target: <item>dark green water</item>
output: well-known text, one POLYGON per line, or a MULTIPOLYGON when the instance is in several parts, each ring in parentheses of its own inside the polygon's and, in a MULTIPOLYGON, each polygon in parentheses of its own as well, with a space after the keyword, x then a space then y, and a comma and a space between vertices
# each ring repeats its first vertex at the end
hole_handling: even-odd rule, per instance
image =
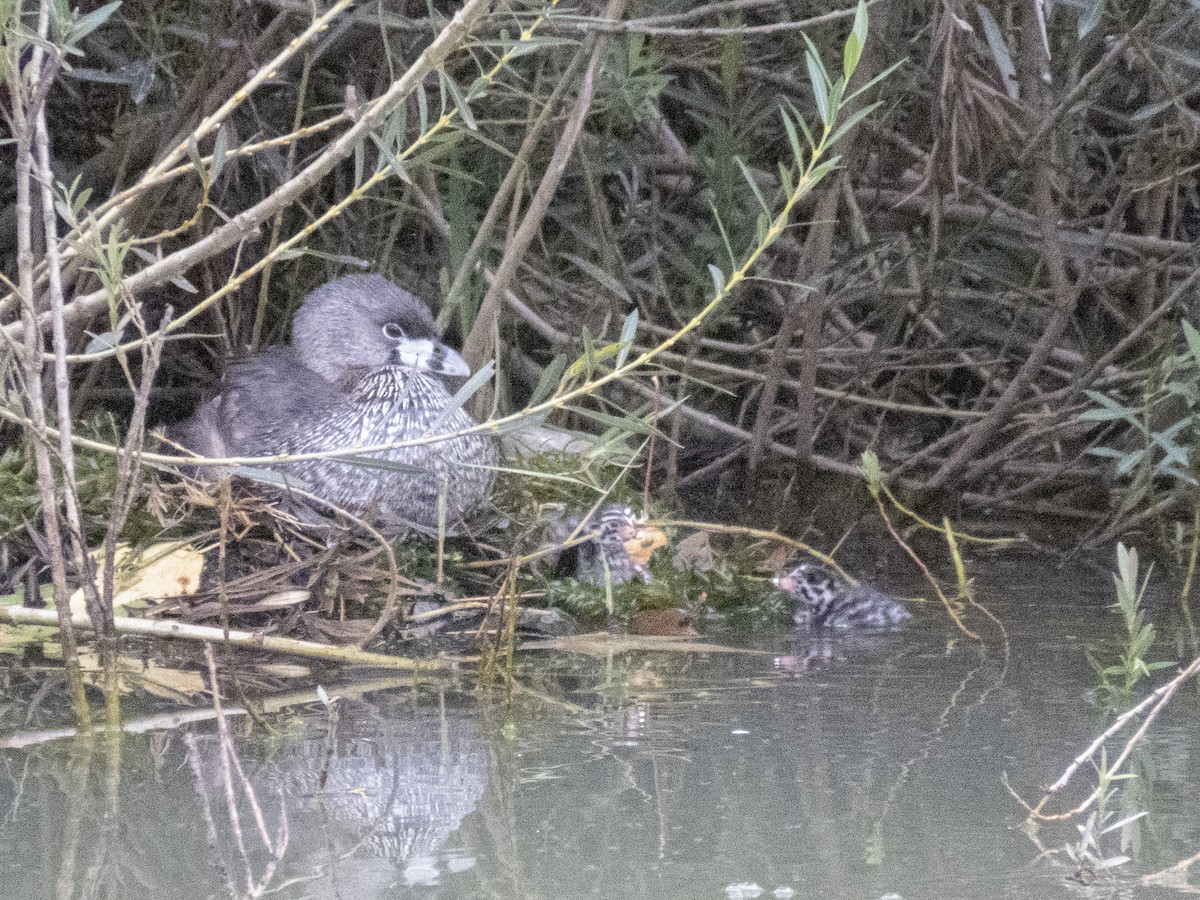
MULTIPOLYGON (((1031 801, 1104 726, 1104 716, 1084 698, 1095 682, 1083 650, 1119 625, 1107 576, 1090 568, 1062 572, 1040 563, 1010 563, 981 571, 977 595, 1007 624, 1012 644, 1006 668, 994 628, 986 650, 957 632, 936 606, 919 607, 912 627, 893 635, 817 639, 785 629, 755 636, 707 636, 757 653, 625 653, 590 657, 539 652, 526 657, 513 710, 447 686, 377 690, 344 700, 324 791, 318 787, 329 725, 320 703, 297 705, 255 724, 246 716, 230 717, 240 758, 274 840, 284 809, 288 841, 265 896, 288 898, 722 898, 729 897, 906 898, 1168 897, 1178 892, 1139 879, 1200 850, 1200 730, 1195 685, 1182 690, 1137 751, 1112 807, 1116 818, 1145 809, 1149 816, 1102 838, 1104 853, 1133 859, 1087 888, 1068 878, 1074 868, 1062 854, 1044 854, 1079 837, 1073 822, 1048 825, 1031 835, 1000 776, 1031 801)), ((120 767, 110 771, 102 752, 82 761, 66 739, 0 750, 0 897, 205 898, 240 895, 263 878, 269 860, 243 793, 235 796, 246 863, 230 815, 213 721, 125 737, 120 767)), ((1 738, 50 727, 25 697, 0 706, 1 738)), ((1170 599, 1151 599, 1152 616, 1162 624, 1157 658, 1191 659, 1171 623, 1170 599)), ((1086 766, 1056 809, 1083 798, 1096 782, 1086 766)), ((21 680, 12 669, 0 672, 9 688, 21 680)))

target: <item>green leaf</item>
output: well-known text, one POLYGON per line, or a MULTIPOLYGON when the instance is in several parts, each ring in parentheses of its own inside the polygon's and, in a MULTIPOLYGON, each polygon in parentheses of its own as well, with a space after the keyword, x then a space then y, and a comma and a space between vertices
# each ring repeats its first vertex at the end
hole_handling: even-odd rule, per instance
POLYGON ((828 141, 828 145, 832 146, 865 118, 872 113, 879 107, 880 103, 877 102, 856 110, 839 123, 837 128, 833 132, 828 141))
POLYGON ((781 163, 777 164, 780 182, 785 196, 790 196, 794 190, 794 184, 791 170, 781 163))
POLYGON ((763 211, 769 214, 771 211, 757 184, 755 182, 749 169, 740 157, 735 157, 735 161, 763 211))
POLYGON ((419 132, 422 136, 427 133, 429 126, 429 119, 428 98, 425 91, 418 86, 416 93, 419 117, 419 132))
POLYGON ((1099 410, 1088 410, 1081 414, 1079 418, 1085 421, 1109 421, 1120 420, 1129 422, 1142 431, 1143 427, 1140 417, 1140 410, 1124 406, 1102 393, 1088 389, 1084 394, 1103 408, 1099 410))
POLYGON ((878 457, 873 451, 867 450, 861 454, 860 469, 864 477, 872 488, 873 494, 882 480, 882 472, 878 457))
MULTIPOLYGON (((781 107, 781 116, 793 154, 793 158, 796 166, 802 168, 804 156, 799 140, 795 123, 787 110, 781 107)), ((805 134, 811 148, 813 147, 811 138, 806 129, 805 134)), ((791 190, 786 193, 790 194, 791 190)))
POLYGON ((213 182, 217 181, 225 165, 230 131, 224 122, 219 128, 214 141, 214 147, 211 168, 211 178, 213 182))
POLYGON ((186 147, 188 156, 203 184, 209 184, 208 173, 204 166, 195 137, 192 135, 188 138, 186 147))
POLYGON ((647 422, 638 419, 631 414, 624 416, 617 416, 584 407, 572 407, 571 411, 578 416, 596 421, 609 427, 619 429, 624 433, 657 434, 657 430, 647 422))
POLYGON ((427 429, 427 433, 436 433, 441 425, 454 413, 458 411, 480 388, 492 378, 496 368, 495 360, 490 360, 473 374, 453 396, 445 407, 427 429))
POLYGON ((823 178, 837 167, 840 161, 840 156, 835 156, 828 159, 817 166, 811 171, 809 189, 815 187, 823 178))
POLYGON ((831 85, 827 102, 827 117, 830 124, 836 123, 841 108, 847 82, 843 79, 839 79, 831 85))
POLYGON ((721 269, 715 265, 710 263, 707 267, 713 282, 715 290, 715 296, 720 296, 724 294, 726 285, 725 276, 721 269))
POLYGON ((559 355, 552 360, 543 370, 528 405, 532 407, 540 404, 550 397, 561 382, 563 374, 567 365, 567 358, 563 355, 559 355))
POLYGON ((766 245, 768 234, 771 224, 771 220, 767 212, 762 212, 757 216, 756 227, 756 240, 759 245, 766 245))
POLYGON ((615 365, 618 369, 623 367, 636 338, 638 321, 638 311, 635 307, 624 320, 621 336, 621 349, 617 357, 615 365))
POLYGON ((472 131, 478 131, 478 125, 471 111, 468 103, 464 97, 455 81, 447 76, 443 76, 443 82, 448 89, 452 99, 467 128, 472 131))
POLYGON ((1195 364, 1200 368, 1200 332, 1189 322, 1185 320, 1182 323, 1185 339, 1195 364))
POLYGON ((85 354, 101 353, 112 349, 119 345, 121 337, 120 330, 116 331, 110 331, 94 335, 89 332, 86 332, 91 338, 85 349, 85 354))
POLYGON ((847 96, 847 100, 853 100, 879 83, 889 76, 897 69, 907 61, 901 60, 888 67, 852 93, 847 96))
POLYGON ((71 44, 76 43, 104 24, 121 5, 121 0, 115 0, 93 11, 82 16, 71 22, 64 36, 64 42, 71 44))
POLYGON ((566 378, 572 380, 582 375, 589 376, 595 371, 596 358, 594 341, 588 328, 585 325, 581 331, 582 354, 576 361, 569 366, 566 372, 566 378))
POLYGON ((865 0, 859 0, 856 10, 854 22, 850 33, 856 38, 860 46, 865 46, 868 33, 868 8, 865 0))
POLYGON ((856 69, 861 56, 863 45, 852 31, 848 36, 844 46, 843 57, 843 76, 848 83, 856 69))
MULTIPOLYGON (((823 66, 814 48, 809 41, 809 48, 806 54, 806 64, 817 109, 825 126, 829 127, 828 102, 828 80, 823 66)), ((805 35, 805 40, 810 40, 805 35)))
POLYGON ((469 88, 466 95, 466 101, 470 103, 486 97, 489 83, 485 77, 481 75, 475 79, 469 88))
POLYGON ((610 273, 599 266, 574 254, 561 254, 562 258, 566 259, 602 286, 616 297, 630 305, 634 302, 623 285, 610 273))

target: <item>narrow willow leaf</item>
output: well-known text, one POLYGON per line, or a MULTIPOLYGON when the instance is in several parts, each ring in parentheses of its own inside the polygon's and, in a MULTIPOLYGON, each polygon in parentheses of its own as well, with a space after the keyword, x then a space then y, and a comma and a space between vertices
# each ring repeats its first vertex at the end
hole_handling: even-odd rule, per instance
MULTIPOLYGON (((794 163, 798 167, 803 167, 803 152, 800 145, 795 123, 786 110, 781 108, 781 116, 793 154, 794 163)), ((810 136, 806 130, 805 135, 809 142, 810 150, 813 146, 810 136)), ((791 193, 790 189, 787 193, 791 193)))
POLYGON ((863 45, 852 31, 848 36, 843 51, 843 76, 847 83, 851 79, 861 57, 863 45))
POLYGON ((852 28, 852 33, 857 39, 860 45, 865 45, 868 33, 868 9, 866 0, 859 0, 856 10, 855 19, 852 28))
MULTIPOLYGON (((718 211, 715 206, 712 206, 713 215, 719 232, 721 236, 732 266, 736 267, 737 263, 728 234, 718 211)), ((712 267, 710 264, 710 271, 712 267)))
MULTIPOLYGON (((77 218, 68 203, 61 199, 55 199, 53 204, 56 211, 61 219, 70 226, 74 226, 77 222, 77 218)), ((0 144, 4 143, 0 140, 0 144)))
POLYGON ((392 148, 396 145, 372 133, 371 138, 378 148, 379 158, 375 171, 382 171, 385 166, 389 167, 396 176, 405 184, 413 184, 410 176, 392 148))
POLYGON ((229 140, 229 129, 224 122, 219 128, 214 141, 214 148, 211 169, 211 177, 213 182, 218 180, 225 164, 229 140))
POLYGON ((203 164, 202 158, 196 141, 194 135, 188 137, 187 146, 187 153, 191 162, 203 184, 208 184, 208 174, 203 164))
POLYGON ((121 338, 121 332, 119 331, 110 331, 99 334, 94 334, 86 332, 91 338, 86 347, 85 354, 92 354, 105 352, 114 348, 119 345, 121 338))
POLYGON ((104 24, 121 5, 120 0, 115 0, 91 12, 81 16, 71 23, 64 39, 69 43, 74 44, 104 24))
POLYGON ((713 264, 708 264, 708 270, 713 281, 714 287, 716 292, 715 296, 720 296, 724 294, 726 285, 725 276, 721 269, 713 264))
POLYGON ((396 135, 396 142, 395 146, 399 147, 404 140, 406 134, 407 124, 407 104, 400 103, 389 117, 388 124, 388 133, 396 135))
POLYGON ((1019 101, 1019 89, 1016 70, 1004 36, 998 23, 987 6, 978 2, 977 9, 989 49, 1009 98, 1014 102, 1019 101))
POLYGON ((840 156, 834 156, 821 163, 812 170, 810 174, 810 188, 815 186, 830 172, 836 169, 840 161, 840 156))
POLYGON ((582 374, 586 374, 590 377, 602 362, 619 358, 625 346, 622 342, 609 343, 597 348, 592 341, 589 335, 585 343, 585 354, 568 369, 567 374, 568 378, 574 378, 582 374))
POLYGON ((856 10, 854 23, 845 45, 843 57, 843 73, 847 85, 857 68, 867 38, 868 26, 868 12, 865 0, 859 0, 856 10))
POLYGON ((786 104, 793 120, 803 133, 808 144, 811 150, 815 151, 816 145, 812 134, 802 114, 796 108, 788 98, 783 98, 786 104))
POLYGON ((72 194, 74 198, 72 201, 72 209, 78 215, 86 206, 92 194, 92 188, 84 188, 75 193, 78 186, 80 176, 77 176, 72 186, 72 194))
POLYGON ((495 360, 490 360, 473 374, 453 396, 445 407, 429 427, 426 432, 436 432, 440 427, 452 414, 456 412, 491 379, 496 369, 495 360))
POLYGON ((636 418, 631 413, 624 417, 614 415, 583 407, 572 407, 572 412, 580 416, 603 424, 611 428, 616 428, 626 433, 650 434, 657 433, 655 429, 647 423, 636 418))
POLYGON ((846 87, 846 83, 845 79, 839 79, 831 86, 829 96, 827 101, 828 119, 830 123, 835 122, 839 113, 846 87))
POLYGON ((1102 19, 1105 8, 1104 0, 1085 0, 1079 12, 1077 27, 1077 36, 1080 40, 1085 37, 1099 25, 1102 19))
POLYGON ((780 182, 784 194, 790 196, 793 192, 794 187, 793 184, 792 173, 790 169, 781 163, 777 164, 780 182))
POLYGON ((554 358, 543 370, 528 405, 532 407, 540 404, 549 398, 556 390, 560 384, 567 365, 567 359, 563 354, 554 358))
POLYGON ((616 297, 629 304, 633 302, 625 287, 609 272, 575 254, 562 254, 563 258, 569 261, 616 297))
POLYGON ((745 180, 751 189, 762 210, 769 213, 771 208, 768 205, 745 162, 739 157, 735 157, 735 161, 739 168, 745 180))
POLYGON ((568 377, 575 378, 582 374, 589 378, 595 370, 595 344, 589 328, 585 325, 581 331, 581 342, 583 346, 583 352, 580 357, 568 370, 568 377))
POLYGON ((847 96, 847 100, 852 100, 869 90, 889 76, 905 63, 905 60, 901 60, 888 67, 852 93, 847 96))
POLYGON ((427 133, 429 126, 429 119, 428 98, 424 89, 419 87, 416 91, 419 119, 419 132, 422 136, 427 133))
POLYGON ((532 39, 516 43, 507 50, 505 55, 509 61, 534 53, 542 49, 549 43, 562 43, 557 41, 551 42, 540 39, 532 39))
POLYGON ((187 293, 194 294, 198 294, 198 288, 187 279, 181 275, 170 276, 168 281, 173 285, 187 293))
POLYGON ((638 311, 635 307, 626 318, 623 324, 620 343, 621 349, 617 357, 615 365, 618 369, 623 367, 636 338, 638 321, 638 311))
POLYGON ((400 181, 410 185, 414 184, 406 169, 397 157, 390 154, 387 158, 388 165, 400 181))
POLYGON ((810 48, 806 55, 806 64, 814 96, 815 104, 825 126, 829 126, 828 107, 828 88, 824 69, 814 50, 810 48))
POLYGON ((829 139, 828 144, 831 146, 835 144, 866 117, 876 110, 880 104, 877 102, 857 110, 852 113, 842 122, 838 126, 834 131, 829 139))
POLYGON ((489 85, 489 81, 482 75, 475 79, 468 90, 466 96, 467 103, 470 103, 486 97, 489 85))
POLYGON ((1120 451, 1105 447, 1088 448, 1085 452, 1089 455, 1117 460, 1123 460, 1128 455, 1120 451))
POLYGON ((1189 350, 1196 365, 1200 368, 1200 332, 1188 321, 1184 320, 1182 323, 1185 337, 1189 350))
POLYGON ((463 96, 458 86, 454 80, 446 76, 444 79, 444 83, 467 128, 472 131, 478 131, 478 126, 476 121, 465 98, 463 96))
MULTIPOLYGON (((1087 390, 1083 393, 1109 413, 1106 419, 1092 416, 1090 420, 1099 421, 1118 419, 1128 421, 1136 426, 1141 427, 1140 416, 1140 410, 1125 406, 1121 404, 1104 394, 1093 390, 1087 390)), ((1098 413, 1098 410, 1090 410, 1080 415, 1082 419, 1090 413, 1098 413)))
MULTIPOLYGON (((521 432, 533 427, 541 426, 548 418, 550 411, 546 410, 538 413, 524 413, 518 418, 494 426, 495 433, 502 435, 517 432, 521 432)), ((495 471, 505 471, 502 468, 495 471)))

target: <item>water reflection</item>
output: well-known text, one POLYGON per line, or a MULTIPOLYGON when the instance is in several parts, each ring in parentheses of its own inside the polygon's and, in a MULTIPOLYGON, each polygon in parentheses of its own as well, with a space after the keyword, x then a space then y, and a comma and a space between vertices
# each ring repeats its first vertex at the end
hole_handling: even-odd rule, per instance
MULTIPOLYGON (((281 741, 247 743, 243 763, 258 794, 284 797, 291 836, 282 877, 307 881, 306 890, 351 896, 359 900, 388 895, 396 886, 435 885, 446 871, 461 871, 473 864, 470 856, 458 850, 447 853, 447 844, 466 816, 474 810, 487 785, 489 757, 476 719, 470 709, 439 696, 418 702, 412 696, 342 704, 331 742, 328 722, 309 722, 300 737, 281 741)), ((195 747, 206 761, 218 752, 216 734, 195 747)), ((200 769, 215 775, 210 764, 200 769)))
POLYGON ((471 706, 436 695, 407 693, 342 703, 331 742, 328 717, 320 710, 272 718, 273 733, 234 717, 238 758, 227 769, 214 723, 178 732, 124 738, 120 777, 104 768, 102 747, 89 754, 62 741, 0 756, 0 897, 151 897, 258 896, 260 886, 287 896, 351 897, 356 900, 393 895, 398 888, 436 885, 445 874, 469 869, 473 857, 450 842, 465 817, 473 811, 487 787, 490 756, 471 706), (283 858, 275 869, 272 850, 283 858))

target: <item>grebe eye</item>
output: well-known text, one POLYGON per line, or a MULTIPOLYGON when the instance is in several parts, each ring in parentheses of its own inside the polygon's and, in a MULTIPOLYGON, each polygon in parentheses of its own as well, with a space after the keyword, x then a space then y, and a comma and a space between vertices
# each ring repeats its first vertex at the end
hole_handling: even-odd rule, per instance
POLYGON ((399 325, 393 322, 389 322, 383 326, 383 332, 386 337, 391 340, 402 340, 405 336, 405 332, 399 325))

